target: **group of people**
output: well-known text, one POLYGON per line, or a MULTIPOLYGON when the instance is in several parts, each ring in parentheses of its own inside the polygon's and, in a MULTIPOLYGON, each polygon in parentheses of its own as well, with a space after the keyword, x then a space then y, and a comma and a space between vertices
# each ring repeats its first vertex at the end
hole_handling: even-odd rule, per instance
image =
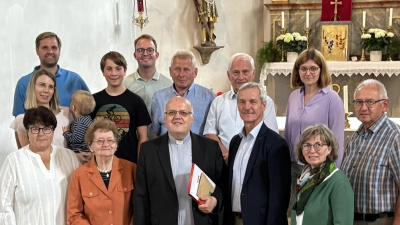
POLYGON ((36 38, 36 50, 41 63, 32 72, 19 80, 16 88, 13 113, 15 119, 12 123, 19 151, 9 154, 0 170, 0 224, 122 224, 193 224, 264 224, 275 225, 288 223, 287 211, 290 207, 292 225, 307 224, 396 224, 400 218, 399 194, 400 182, 399 125, 391 121, 385 114, 389 101, 385 87, 377 80, 368 79, 358 84, 354 94, 354 112, 362 124, 352 136, 348 144, 344 147, 344 105, 338 94, 331 89, 331 76, 322 54, 314 49, 308 49, 300 54, 294 65, 291 77, 291 86, 295 89, 288 99, 284 136, 279 135, 273 101, 261 86, 253 82, 255 75, 254 59, 245 53, 234 54, 228 62, 227 75, 233 89, 217 97, 211 90, 194 83, 198 71, 195 58, 190 51, 180 50, 172 57, 169 71, 172 81, 154 67, 159 54, 156 41, 152 36, 144 34, 136 39, 134 56, 138 63, 138 68, 133 74, 126 76, 127 62, 119 52, 109 52, 100 59, 100 68, 107 82, 106 89, 92 95, 84 81, 77 74, 59 67, 58 62, 62 42, 56 34, 47 31, 36 38), (199 198, 203 204, 199 204, 188 195, 188 185, 194 163, 215 183, 215 191, 199 198))

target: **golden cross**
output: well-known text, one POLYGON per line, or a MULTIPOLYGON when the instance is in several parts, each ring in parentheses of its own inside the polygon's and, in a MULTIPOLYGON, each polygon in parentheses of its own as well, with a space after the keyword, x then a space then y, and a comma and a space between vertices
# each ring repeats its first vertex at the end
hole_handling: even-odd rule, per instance
POLYGON ((330 2, 331 5, 335 4, 333 5, 335 5, 334 14, 334 21, 337 21, 337 5, 339 5, 337 4, 342 5, 342 2, 339 2, 336 0, 334 2, 330 2))

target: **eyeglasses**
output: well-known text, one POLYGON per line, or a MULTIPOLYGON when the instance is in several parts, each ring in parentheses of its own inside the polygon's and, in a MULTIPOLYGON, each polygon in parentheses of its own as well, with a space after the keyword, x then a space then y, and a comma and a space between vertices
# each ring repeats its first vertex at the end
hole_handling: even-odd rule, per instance
POLYGON ((103 139, 99 139, 95 141, 91 141, 94 143, 95 143, 100 146, 103 146, 106 141, 110 146, 114 144, 115 142, 116 144, 116 140, 112 139, 105 140, 103 139))
POLYGON ((185 117, 190 114, 192 114, 192 112, 184 110, 176 111, 178 110, 171 110, 167 112, 164 113, 167 115, 172 117, 177 115, 179 113, 180 116, 185 117))
POLYGON ((380 99, 375 101, 373 100, 368 100, 364 101, 360 100, 353 100, 353 103, 355 103, 355 106, 358 107, 362 107, 365 102, 365 105, 369 108, 375 107, 373 106, 378 102, 386 100, 387 99, 380 99))
POLYGON ((315 74, 316 73, 318 69, 321 69, 318 67, 311 67, 309 68, 305 67, 301 67, 300 66, 299 71, 301 74, 306 74, 308 70, 309 71, 310 71, 311 74, 315 74))
POLYGON ((154 48, 149 48, 145 49, 143 48, 139 48, 135 50, 137 51, 135 52, 138 52, 140 54, 144 54, 145 50, 148 54, 152 54, 156 51, 155 50, 154 48))
POLYGON ((31 133, 36 134, 40 133, 41 129, 44 134, 49 134, 53 131, 53 127, 51 126, 48 127, 41 127, 43 128, 35 127, 29 127, 29 128, 31 132, 31 133))
POLYGON ((320 151, 324 145, 326 145, 328 144, 316 143, 312 145, 308 143, 304 144, 303 143, 302 150, 305 152, 309 152, 311 149, 312 146, 316 152, 320 151))

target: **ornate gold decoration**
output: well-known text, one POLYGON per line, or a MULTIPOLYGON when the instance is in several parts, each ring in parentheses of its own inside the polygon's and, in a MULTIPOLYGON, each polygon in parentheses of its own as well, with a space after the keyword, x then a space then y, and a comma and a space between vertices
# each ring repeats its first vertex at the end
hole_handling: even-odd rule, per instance
MULTIPOLYGON (((281 50, 281 61, 279 62, 284 62, 285 60, 284 56, 285 50, 284 52, 283 45, 280 50, 281 50)), ((285 34, 287 30, 285 29, 287 28, 282 28, 280 31, 281 34, 285 34)))
POLYGON ((135 25, 139 26, 142 31, 143 26, 144 27, 149 22, 148 17, 144 17, 143 14, 143 12, 139 12, 139 15, 136 19, 133 15, 133 21, 132 21, 135 25))
MULTIPOLYGON (((392 61, 391 55, 391 51, 392 50, 388 49, 388 56, 387 61, 392 61)), ((387 32, 393 32, 393 27, 392 26, 388 26, 387 28, 387 32)), ((390 43, 392 43, 392 39, 390 39, 390 43)), ((391 46, 391 45, 392 44, 388 45, 391 46)))
POLYGON ((321 51, 323 55, 327 61, 347 61, 348 55, 348 25, 323 25, 321 35, 322 35, 321 42, 321 51))
POLYGON ((305 35, 307 38, 307 50, 309 47, 309 33, 310 33, 312 29, 310 28, 304 28, 305 35))
MULTIPOLYGON (((362 48, 362 52, 360 61, 366 61, 365 54, 365 50, 366 49, 362 48)), ((362 35, 363 33, 364 35, 367 30, 367 28, 364 27, 360 28, 360 29, 362 33, 362 35)))
POLYGON ((345 129, 350 129, 350 124, 348 118, 352 113, 353 112, 345 112, 345 129))

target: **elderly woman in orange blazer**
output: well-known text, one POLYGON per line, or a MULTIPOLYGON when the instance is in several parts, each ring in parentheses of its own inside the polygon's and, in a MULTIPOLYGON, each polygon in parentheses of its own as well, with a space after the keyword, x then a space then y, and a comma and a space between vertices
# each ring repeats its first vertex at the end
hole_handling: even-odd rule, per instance
POLYGON ((85 141, 94 156, 89 162, 76 169, 72 175, 68 192, 67 209, 67 220, 69 225, 80 224, 104 224, 127 225, 133 224, 133 192, 136 173, 136 165, 126 160, 120 159, 114 156, 117 146, 117 142, 119 134, 117 128, 114 123, 107 119, 97 117, 89 127, 85 136, 85 141))

